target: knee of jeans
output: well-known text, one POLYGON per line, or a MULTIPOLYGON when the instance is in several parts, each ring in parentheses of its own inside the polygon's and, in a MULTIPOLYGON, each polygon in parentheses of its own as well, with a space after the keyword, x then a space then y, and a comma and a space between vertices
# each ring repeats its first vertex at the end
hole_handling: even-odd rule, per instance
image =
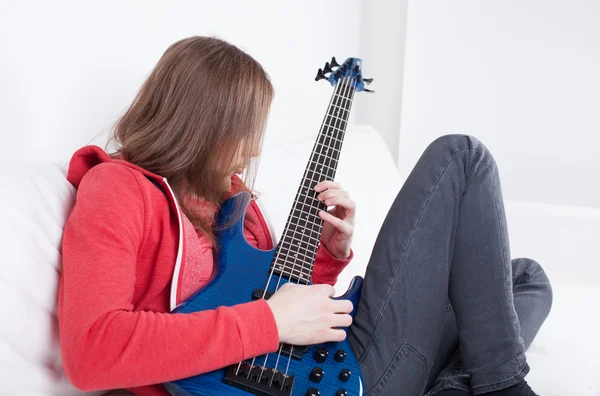
POLYGON ((489 149, 477 138, 473 136, 464 134, 448 134, 436 138, 429 146, 430 149, 441 150, 448 150, 452 153, 469 148, 468 149, 477 153, 487 161, 489 166, 495 167, 495 161, 489 149))
POLYGON ((432 141, 429 146, 435 148, 443 148, 451 150, 449 151, 454 151, 470 147, 470 136, 462 134, 448 134, 438 137, 432 141))
POLYGON ((513 258, 513 274, 514 284, 517 285, 521 283, 525 283, 534 284, 545 291, 546 298, 549 312, 552 305, 553 295, 552 287, 549 279, 546 273, 540 264, 535 260, 528 258, 513 258))

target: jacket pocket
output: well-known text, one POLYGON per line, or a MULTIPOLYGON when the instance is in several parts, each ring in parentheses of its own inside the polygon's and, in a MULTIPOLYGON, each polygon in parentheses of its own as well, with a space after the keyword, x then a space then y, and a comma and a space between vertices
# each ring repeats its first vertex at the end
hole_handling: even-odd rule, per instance
POLYGON ((428 376, 428 366, 426 357, 408 342, 404 342, 389 366, 372 389, 367 392, 366 396, 422 396, 425 388, 428 376))

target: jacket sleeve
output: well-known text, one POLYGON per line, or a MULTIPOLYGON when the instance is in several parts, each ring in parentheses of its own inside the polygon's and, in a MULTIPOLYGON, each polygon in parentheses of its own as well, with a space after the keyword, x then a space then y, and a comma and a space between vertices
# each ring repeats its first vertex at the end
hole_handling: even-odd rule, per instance
POLYGON ((325 283, 334 286, 340 273, 347 266, 354 256, 352 248, 350 251, 349 257, 345 259, 340 259, 332 255, 322 242, 318 245, 312 277, 312 282, 315 284, 321 284, 325 283))
POLYGON ((144 217, 148 216, 137 180, 130 170, 116 164, 105 163, 95 166, 82 179, 77 193, 76 202, 64 227, 62 244, 63 262, 58 309, 61 352, 66 375, 77 388, 87 390, 135 387, 166 382, 207 372, 259 355, 277 350, 279 343, 276 323, 268 304, 262 300, 188 314, 180 314, 134 311, 132 301, 136 281, 135 270, 144 231, 144 217))

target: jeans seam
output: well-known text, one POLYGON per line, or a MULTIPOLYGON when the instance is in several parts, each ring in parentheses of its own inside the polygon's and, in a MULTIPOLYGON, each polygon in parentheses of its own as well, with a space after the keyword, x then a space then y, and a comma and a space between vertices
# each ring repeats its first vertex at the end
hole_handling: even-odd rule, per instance
POLYGON ((400 360, 400 357, 405 354, 405 350, 408 350, 411 354, 424 363, 427 368, 428 366, 428 361, 426 357, 415 347, 409 342, 405 341, 398 350, 391 362, 388 366, 379 380, 373 387, 373 388, 365 394, 368 396, 373 396, 380 393, 381 391, 389 381, 389 378, 394 371, 400 360), (372 393, 379 387, 382 387, 376 393, 372 393))
POLYGON ((490 391, 496 390, 498 389, 503 389, 498 387, 515 380, 515 379, 527 374, 530 370, 529 366, 526 363, 519 372, 510 378, 495 383, 475 386, 471 386, 473 391, 479 390, 483 389, 485 391, 489 390, 490 391), (490 388, 495 388, 491 390, 490 388))
POLYGON ((409 249, 416 231, 419 225, 424 212, 428 204, 442 177, 445 173, 448 167, 454 160, 458 152, 471 149, 470 147, 454 150, 450 159, 447 163, 437 179, 427 198, 422 208, 418 218, 412 231, 406 248, 401 258, 397 269, 386 297, 384 304, 383 304, 369 341, 365 347, 358 361, 362 361, 373 342, 375 334, 383 316, 383 312, 388 304, 391 293, 391 290, 397 279, 399 272, 403 265, 404 259, 409 249))
MULTIPOLYGON (((492 178, 490 176, 489 181, 492 192, 495 208, 496 216, 498 224, 498 230, 503 243, 501 245, 502 251, 502 255, 505 261, 509 262, 509 265, 505 266, 504 273, 507 280, 512 283, 512 273, 508 277, 507 270, 512 271, 511 258, 506 256, 505 244, 509 242, 504 240, 504 236, 502 232, 501 225, 501 221, 499 211, 499 204, 498 206, 496 191, 492 182, 492 178)), ((516 327, 519 322, 518 318, 512 317, 512 323, 513 331, 518 337, 520 333, 520 329, 516 327)), ((507 287, 511 284, 504 286, 505 292, 505 297, 508 301, 512 301, 512 287, 507 287)), ((511 317, 514 313, 516 315, 514 309, 511 313, 511 317)))

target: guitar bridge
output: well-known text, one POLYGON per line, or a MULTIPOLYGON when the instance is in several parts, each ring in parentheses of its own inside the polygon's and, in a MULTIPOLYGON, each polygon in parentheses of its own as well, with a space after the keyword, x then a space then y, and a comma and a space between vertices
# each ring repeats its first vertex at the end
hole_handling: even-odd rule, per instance
POLYGON ((242 362, 238 370, 238 364, 227 367, 223 382, 227 384, 246 391, 256 395, 267 396, 291 396, 295 379, 293 375, 286 375, 277 370, 260 366, 253 366, 246 362, 242 362))

